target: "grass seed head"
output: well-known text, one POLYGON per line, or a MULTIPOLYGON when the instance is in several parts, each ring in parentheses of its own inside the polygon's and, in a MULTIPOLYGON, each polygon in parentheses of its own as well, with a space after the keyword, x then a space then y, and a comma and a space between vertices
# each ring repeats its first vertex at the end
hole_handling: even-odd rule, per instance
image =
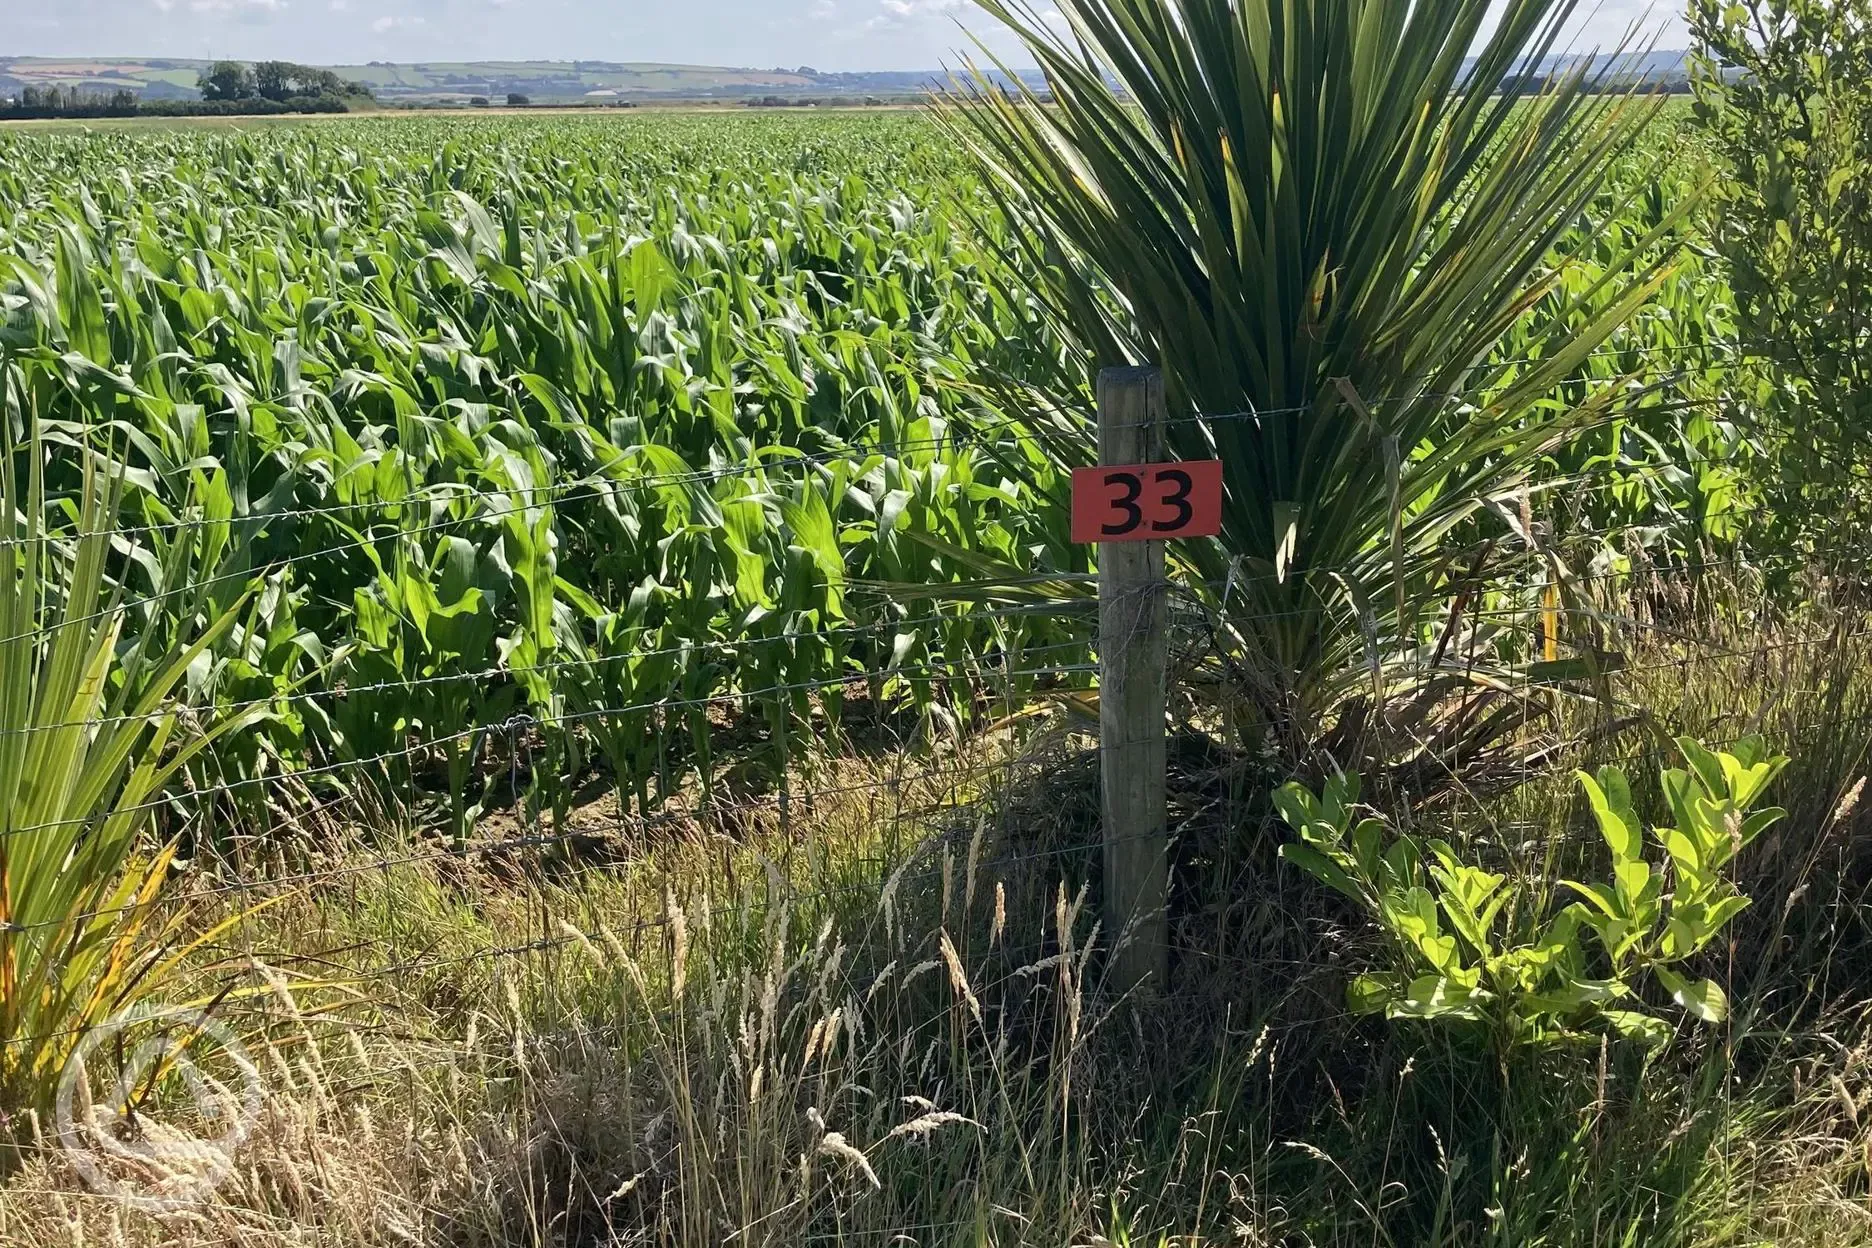
POLYGON ((940 934, 939 945, 942 959, 947 968, 951 986, 959 1000, 965 1002, 971 1014, 979 1021, 983 1018, 983 1011, 971 987, 959 956, 945 928, 940 934))
POLYGON ((827 1132, 819 1142, 818 1149, 820 1154, 841 1160, 862 1175, 873 1189, 881 1189, 882 1185, 865 1154, 848 1143, 841 1132, 827 1132))
POLYGON ((978 1130, 984 1130, 981 1124, 959 1113, 943 1111, 925 1113, 918 1118, 900 1125, 887 1134, 887 1139, 896 1139, 908 1137, 925 1137, 946 1126, 955 1125, 967 1125, 978 1130))

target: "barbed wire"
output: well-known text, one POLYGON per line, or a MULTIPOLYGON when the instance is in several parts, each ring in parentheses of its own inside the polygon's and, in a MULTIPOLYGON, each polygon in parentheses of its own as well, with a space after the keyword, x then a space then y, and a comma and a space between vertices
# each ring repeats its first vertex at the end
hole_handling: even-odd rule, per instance
MULTIPOLYGON (((600 672, 609 666, 665 657, 702 656, 762 646, 893 633, 900 635, 947 623, 991 619, 1058 619, 1065 608, 1096 609, 1097 600, 1085 599, 1052 604, 978 610, 961 617, 922 617, 759 638, 713 639, 671 647, 555 661, 528 667, 499 667, 266 696, 200 708, 218 722, 263 710, 279 713, 326 700, 471 683, 515 682, 564 671, 600 672)), ((1002 672, 996 660, 1026 661, 1041 655, 1097 649, 1097 639, 1089 637, 1059 642, 1011 645, 955 660, 847 670, 814 681, 761 688, 730 688, 703 698, 660 697, 652 700, 541 718, 524 711, 447 736, 413 743, 400 751, 235 783, 281 782, 408 757, 476 735, 709 705, 756 703, 786 693, 844 687, 873 680, 936 679, 935 673, 959 670, 988 679, 1036 678, 1097 670, 1090 664, 1034 668, 1016 672, 1002 672)), ((1466 608, 1461 615, 1466 624, 1523 620, 1531 630, 1551 620, 1665 633, 1668 627, 1621 613, 1563 601, 1559 604, 1466 608)), ((1327 611, 1326 604, 1274 612, 1212 607, 1196 590, 1219 591, 1256 579, 1252 576, 1220 582, 1160 583, 1159 589, 1217 612, 1229 628, 1315 617, 1327 611)), ((171 707, 140 714, 91 717, 82 722, 86 730, 134 724, 156 724, 177 713, 171 707)), ((68 732, 73 724, 57 722, 0 730, 0 739, 68 732)), ((1627 570, 1572 576, 1573 584, 1641 579, 1645 573, 1627 570)), ((1736 649, 1667 660, 1660 667, 1754 654, 1761 651, 1736 649)), ((1783 643, 1767 649, 1839 642, 1838 633, 1783 643)), ((1700 565, 1704 569, 1758 565, 1718 559, 1700 565)), ((0 839, 54 825, 0 830, 0 839)), ((1555 637, 1556 643, 1594 651, 1571 638, 1555 637)), ((1697 643, 1698 639, 1679 632, 1674 639, 1697 643)))
MULTIPOLYGON (((995 659, 1024 659, 1065 651, 1079 652, 1097 644, 1089 638, 1037 645, 1020 645, 986 655, 892 666, 868 671, 846 670, 817 679, 752 689, 732 689, 698 697, 659 696, 649 700, 557 714, 520 712, 499 723, 485 723, 379 754, 271 775, 234 780, 217 792, 259 784, 316 778, 414 757, 457 742, 491 734, 543 727, 564 727, 603 718, 723 705, 751 704, 788 694, 846 687, 870 679, 938 679, 940 674, 959 672, 1004 680, 1033 679, 1095 672, 1096 664, 1084 663, 1000 670, 995 659)), ((600 670, 608 664, 829 637, 904 631, 922 621, 884 621, 876 624, 773 637, 703 642, 660 650, 565 660, 534 668, 491 668, 413 680, 272 695, 213 709, 215 716, 236 716, 260 709, 290 707, 328 698, 466 682, 519 679, 553 670, 600 670)), ((1462 614, 1469 623, 1524 618, 1531 629, 1547 618, 1644 628, 1634 617, 1561 603, 1548 606, 1471 607, 1462 614)), ((1232 627, 1319 616, 1324 605, 1275 612, 1220 608, 1220 617, 1232 627)), ((931 617, 928 622, 935 627, 952 618, 1018 618, 1030 615, 1058 616, 1059 604, 987 609, 964 617, 931 617)), ((94 818, 89 816, 0 830, 0 840, 61 826, 81 826, 94 818)), ((1575 585, 1642 578, 1643 573, 1618 570, 1572 576, 1575 585)), ((1755 567, 1774 560, 1742 561, 1723 559, 1702 561, 1672 570, 1679 573, 1728 566, 1755 567)), ((69 730, 70 724, 47 724, 0 731, 2 737, 69 730)), ((168 711, 148 715, 104 717, 97 725, 160 721, 168 711)), ((1259 577, 1252 574, 1199 585, 1211 591, 1243 586, 1259 577)), ((1818 637, 1781 643, 1781 647, 1838 643, 1837 631, 1818 637)), ((122 813, 165 808, 174 802, 168 795, 122 813)), ((1164 582, 1164 590, 1188 595, 1191 587, 1164 582)), ((1709 654, 1708 658, 1746 656, 1750 651, 1737 650, 1731 655, 1709 654)), ((1693 659, 1671 659, 1662 666, 1675 667, 1693 659)), ((1801 560, 1809 557, 1791 552, 1783 560, 1801 560)), ((1090 599, 1072 605, 1094 606, 1090 599)))
MULTIPOLYGON (((753 648, 936 630, 948 625, 1003 620, 1058 620, 1077 612, 1096 613, 1098 599, 1088 596, 1006 607, 977 608, 960 615, 908 616, 869 623, 744 638, 708 638, 649 650, 625 649, 523 666, 509 665, 269 695, 204 707, 220 719, 262 709, 285 709, 333 699, 346 699, 388 692, 408 692, 463 683, 518 681, 569 671, 598 673, 613 665, 673 657, 715 658, 721 653, 753 648)), ((1203 596, 1274 578, 1276 573, 1246 573, 1219 580, 1163 581, 1156 588, 1203 608, 1212 605, 1203 596)), ((1095 638, 1089 637, 1056 643, 999 645, 973 656, 992 672, 994 658, 1097 647, 1095 638)), ((1302 607, 1279 611, 1229 609, 1225 603, 1221 609, 1232 624, 1274 622, 1318 615, 1321 607, 1302 607)), ((172 712, 160 710, 140 714, 87 717, 86 729, 158 722, 172 712)), ((1770 559, 1732 557, 1681 566, 1682 572, 1730 567, 1757 570, 1770 559)), ((66 731, 71 725, 60 722, 0 730, 0 739, 66 731)), ((1643 578, 1643 569, 1573 575, 1574 583, 1643 578)), ((1464 613, 1467 619, 1506 618, 1526 614, 1531 608, 1475 608, 1464 613)), ((1095 581, 1094 577, 1062 573, 1035 575, 1026 584, 1045 585, 1095 581)), ((849 672, 846 680, 887 679, 909 671, 901 666, 849 672)), ((1563 605, 1542 611, 1627 622, 1625 617, 1563 605)), ((937 584, 924 590, 919 600, 946 603, 937 584)), ((1347 565, 1334 569, 1304 569, 1310 575, 1326 575, 1360 570, 1347 565)), ((725 690, 724 694, 756 698, 772 690, 725 690)), ((614 712, 624 714, 646 708, 632 705, 614 712)))
MULTIPOLYGON (((1076 609, 1096 609, 1096 599, 1064 600, 1052 605, 976 610, 964 616, 908 617, 869 624, 785 633, 764 637, 710 638, 649 650, 626 649, 524 666, 504 666, 295 692, 283 692, 206 708, 218 718, 239 716, 253 710, 301 706, 336 698, 364 697, 376 693, 413 691, 457 684, 519 681, 566 671, 599 672, 612 666, 670 657, 715 657, 719 652, 920 631, 948 624, 982 620, 1057 619, 1076 609)), ((1027 655, 1090 647, 1090 638, 1042 645, 1014 645, 973 656, 990 665, 996 656, 1027 655)), ((83 721, 88 729, 157 721, 172 712, 159 710, 142 714, 92 717, 83 721)), ((54 723, 0 730, 0 739, 68 730, 69 724, 54 723)), ((889 678, 901 669, 886 668, 850 673, 849 679, 889 678)), ((622 708, 619 715, 642 708, 622 708)), ((747 696, 759 696, 760 690, 751 690, 747 696)))
MULTIPOLYGON (((679 710, 723 706, 782 695, 849 687, 865 678, 863 673, 843 673, 832 677, 774 685, 757 691, 731 692, 698 697, 662 697, 652 701, 567 712, 518 713, 500 724, 475 726, 370 756, 310 767, 279 775, 249 777, 225 782, 215 793, 225 793, 242 788, 335 775, 397 759, 410 759, 441 747, 497 732, 515 733, 529 729, 575 725, 609 717, 662 710, 679 710)), ((1008 680, 1091 674, 1099 670, 1096 663, 1078 663, 995 673, 1008 680)), ((974 671, 980 664, 974 659, 906 666, 882 673, 882 677, 928 675, 940 671, 974 671)), ((20 826, 0 827, 0 841, 60 827, 84 826, 95 821, 96 814, 20 826)), ((152 801, 113 809, 115 815, 135 814, 168 807, 175 800, 170 795, 152 801)), ((1062 643, 1080 649, 1079 643, 1062 643)))
MULTIPOLYGON (((190 891, 174 900, 191 905, 210 898, 333 881, 408 866, 483 858, 521 850, 540 850, 605 840, 605 833, 646 832, 656 828, 729 818, 790 801, 809 804, 823 798, 910 787, 939 775, 953 779, 958 774, 950 765, 940 770, 850 785, 778 791, 758 801, 722 802, 706 798, 701 808, 631 814, 622 810, 600 818, 597 826, 489 840, 469 841, 419 853, 377 857, 353 864, 278 877, 234 881, 190 891)), ((607 708, 555 716, 519 715, 508 721, 329 766, 234 780, 209 791, 212 797, 242 787, 293 782, 410 757, 468 737, 583 722, 598 716, 637 713, 648 710, 752 700, 784 692, 849 684, 856 676, 839 681, 807 682, 715 697, 607 708)), ((1696 653, 1645 664, 1608 663, 1603 675, 1624 680, 1655 671, 1673 671, 1698 663, 1760 658, 1809 647, 1836 647, 1872 638, 1872 626, 1855 630, 1834 629, 1822 635, 1696 653)), ((22 934, 124 915, 142 907, 127 905, 29 923, 0 923, 0 931, 22 934)), ((95 822, 95 815, 0 830, 0 838, 95 822)), ((1010 674, 1014 677, 1088 674, 1097 670, 1093 664, 1055 666, 1010 674)), ((129 814, 171 807, 180 795, 172 794, 112 813, 129 814)), ((1555 641, 1604 661, 1609 658, 1587 643, 1558 636, 1555 641)), ((1512 611, 1535 626, 1551 609, 1535 607, 1512 611)), ((979 776, 1003 771, 1006 763, 989 763, 960 775, 979 776)), ((1090 688, 1047 690, 1052 697, 1075 697, 1096 692, 1090 688)), ((1713 749, 1738 744, 1739 737, 1704 741, 1713 749)), ((1041 856, 1084 852, 1085 846, 1046 851, 1041 856)))

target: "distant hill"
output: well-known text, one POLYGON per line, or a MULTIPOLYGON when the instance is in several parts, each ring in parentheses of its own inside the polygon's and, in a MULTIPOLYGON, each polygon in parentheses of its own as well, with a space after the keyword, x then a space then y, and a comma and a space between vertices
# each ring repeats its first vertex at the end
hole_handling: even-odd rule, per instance
POLYGON ((0 96, 11 96, 26 86, 76 87, 86 92, 104 94, 127 89, 146 99, 175 98, 198 98, 197 81, 200 70, 207 62, 143 58, 58 59, 25 57, 0 57, 0 96))
POLYGON ((1577 69, 1582 62, 1589 62, 1589 73, 1611 72, 1622 75, 1635 75, 1643 81, 1658 83, 1669 83, 1688 80, 1690 53, 1684 50, 1658 50, 1639 54, 1595 54, 1590 56, 1568 53, 1553 53, 1543 59, 1537 72, 1544 75, 1577 69))
MULTIPOLYGON (((822 73, 810 67, 759 69, 594 61, 430 62, 403 64, 383 62, 325 67, 347 80, 368 83, 386 104, 460 103, 477 96, 500 100, 510 93, 526 95, 536 103, 578 101, 790 97, 899 97, 918 94, 940 80, 936 72, 822 73)), ((196 82, 206 61, 144 58, 68 59, 0 56, 0 97, 30 85, 72 87, 99 94, 128 89, 145 98, 197 97, 196 82)))
MULTIPOLYGON (((944 81, 938 72, 822 73, 810 67, 760 69, 597 61, 516 61, 512 62, 426 62, 406 64, 383 62, 325 67, 347 80, 368 83, 386 104, 458 104, 478 96, 501 102, 510 93, 528 96, 534 103, 781 98, 898 98, 917 95, 944 81)), ((197 98, 196 82, 206 61, 151 58, 74 58, 0 57, 0 97, 10 96, 28 85, 70 87, 103 94, 127 89, 146 99, 197 98)), ((1687 76, 1687 52, 1657 51, 1635 58, 1636 71, 1645 81, 1680 84, 1687 76)), ((1557 54, 1544 59, 1536 74, 1546 75, 1578 63, 1579 57, 1557 54)), ((1605 68, 1614 58, 1594 57, 1594 70, 1605 68)))

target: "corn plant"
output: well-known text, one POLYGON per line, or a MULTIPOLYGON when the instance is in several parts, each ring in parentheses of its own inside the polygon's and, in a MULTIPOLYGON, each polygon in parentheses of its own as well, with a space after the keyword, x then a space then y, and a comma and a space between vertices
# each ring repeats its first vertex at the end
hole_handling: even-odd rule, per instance
POLYGON ((1636 568, 1669 569, 1691 580, 1713 561, 1746 553, 1753 512, 1763 495, 1760 436, 1738 417, 1737 398, 1753 387, 1750 357, 1724 268, 1706 247, 1703 214, 1685 217, 1681 206, 1697 200, 1704 173, 1688 105, 1672 102, 1613 173, 1592 209, 1563 233, 1554 250, 1570 260, 1564 275, 1497 344, 1493 359, 1536 360, 1565 343, 1564 333, 1577 319, 1592 320, 1617 292, 1602 280, 1661 227, 1653 246, 1672 257, 1671 268, 1649 301, 1551 391, 1549 401, 1564 411, 1581 407, 1607 386, 1635 377, 1644 384, 1604 425, 1551 450, 1528 500, 1530 513, 1554 535, 1558 554, 1605 586, 1636 568))
POLYGON ((1655 865, 1645 857, 1644 832, 1624 773, 1614 766, 1578 776, 1612 860, 1612 879, 1605 883, 1563 882, 1580 899, 1545 916, 1547 881, 1521 885, 1466 861, 1448 842, 1396 833, 1379 817, 1358 814, 1358 777, 1337 774, 1319 794, 1292 782, 1273 795, 1277 808, 1299 839, 1281 846, 1281 857, 1360 906, 1383 932, 1395 968, 1359 974, 1348 988, 1353 1011, 1478 1027, 1500 1048, 1571 1042, 1603 1029, 1655 1046, 1670 1037, 1671 1027, 1640 995, 1646 972, 1678 1008, 1703 1023, 1720 1023, 1729 1010, 1725 992, 1714 980, 1694 978, 1686 968, 1749 903, 1725 874, 1734 857, 1784 816, 1783 810, 1753 808, 1788 759, 1771 755, 1761 738, 1750 737, 1728 752, 1710 750, 1689 737, 1677 741, 1691 767, 1663 771, 1662 783, 1675 824, 1651 833, 1665 860, 1655 865))
MULTIPOLYGON (((468 840, 481 807, 518 775, 535 810, 563 807, 576 771, 607 774, 641 811, 748 759, 718 757, 727 718, 758 766, 778 774, 847 722, 847 687, 930 730, 989 703, 1012 704, 1069 679, 1003 674, 1082 663, 1090 651, 1084 615, 976 611, 979 599, 1022 606, 1007 580, 1070 587, 1089 557, 1067 541, 1065 451, 1030 405, 1008 406, 1005 383, 1070 395, 1083 375, 1083 346, 1033 294, 1044 273, 1019 244, 1029 229, 922 117, 864 116, 506 120, 362 119, 339 130, 0 135, 0 339, 51 440, 77 445, 99 426, 116 429, 128 466, 118 508, 145 576, 124 604, 132 631, 179 633, 262 573, 265 587, 189 679, 191 697, 225 707, 271 702, 271 715, 190 762, 193 785, 244 805, 228 819, 249 832, 278 820, 279 775, 306 769, 321 800, 342 786, 372 787, 468 840), (184 531, 237 553, 227 577, 166 558, 184 531)), ((1319 460, 1352 475, 1270 477, 1262 498, 1294 498, 1293 481, 1324 482, 1277 587, 1255 565, 1206 563, 1200 577, 1234 585, 1219 636, 1235 652, 1250 618, 1274 610, 1267 636, 1328 681, 1322 706, 1360 683, 1369 631, 1393 673, 1389 520, 1373 531, 1370 486, 1386 455, 1370 438, 1319 460), (1332 579, 1358 531, 1357 576, 1332 579)), ((1656 138, 1611 166, 1579 220, 1554 217, 1549 282, 1530 277, 1489 358, 1553 356, 1538 379, 1491 364, 1460 380, 1584 408, 1628 371, 1574 351, 1631 302, 1631 271, 1673 253, 1675 205, 1642 196, 1669 145, 1656 138)), ((1721 471, 1651 470, 1674 428, 1627 406, 1628 421, 1590 444, 1538 427, 1544 458, 1504 445, 1478 481, 1556 484, 1606 468, 1630 479, 1617 501, 1562 526, 1583 559, 1620 549, 1633 525, 1681 533, 1721 471)), ((1470 539, 1446 456, 1401 456, 1407 564, 1457 577, 1474 559, 1423 560, 1470 539)), ((1635 353, 1725 323, 1689 271, 1620 333, 1635 353)), ((1424 619, 1444 585, 1430 572, 1403 581, 1407 611, 1424 619)), ((70 504, 81 489, 73 457, 47 465, 48 497, 70 504)), ((1639 116, 1573 102, 1616 136, 1639 116)), ((1560 143, 1522 120, 1526 103, 1492 133, 1560 143)), ((1502 657, 1483 644, 1444 647, 1486 671, 1502 657)), ((1336 409, 1318 427, 1322 448, 1349 428, 1336 409)), ((1386 397, 1364 366, 1348 370, 1360 395, 1386 397)), ((1331 323, 1344 359, 1349 309, 1331 323)), ((1690 439, 1720 459, 1717 431, 1690 439)))
MULTIPOLYGON (((329 765, 443 817, 465 840, 520 714, 530 718, 529 802, 557 809, 594 754, 640 806, 654 806, 692 775, 709 785, 724 712, 766 727, 763 763, 777 769, 838 720, 843 681, 869 671, 879 701, 931 721, 973 703, 947 693, 943 676, 984 683, 999 654, 1083 640, 1070 621, 983 618, 939 599, 901 606, 866 590, 867 582, 912 580, 938 589, 975 578, 978 555, 1023 568, 1081 570, 1060 512, 1044 502, 1061 477, 971 379, 978 369, 1050 373, 1059 347, 1030 305, 1007 297, 995 241, 965 235, 942 212, 943 193, 969 180, 916 119, 872 117, 798 123, 784 119, 490 126, 472 132, 377 120, 337 136, 168 134, 134 140, 1 135, 0 338, 56 438, 109 423, 127 440, 122 522, 149 530, 153 549, 206 487, 226 494, 217 516, 244 544, 245 567, 269 570, 266 610, 228 633, 194 692, 223 706, 273 700, 275 715, 194 766, 200 786, 260 796, 272 774, 329 765), (86 189, 75 199, 38 172, 76 163, 86 189)), ((137 618, 191 602, 184 583, 127 602, 137 618)), ((55 465, 48 490, 71 499, 78 482, 55 465)))
POLYGON ((183 731, 173 697, 192 667, 233 626, 233 609, 209 624, 188 646, 162 651, 138 641, 124 644, 122 587, 110 585, 111 527, 123 478, 86 458, 76 505, 77 531, 63 536, 45 525, 44 444, 36 431, 23 453, 8 440, 0 478, 0 1111, 46 1109, 67 1057, 91 1027, 162 987, 188 951, 216 934, 181 936, 182 913, 160 908, 175 849, 151 844, 145 834, 166 783, 243 719, 231 718, 209 731, 183 731))

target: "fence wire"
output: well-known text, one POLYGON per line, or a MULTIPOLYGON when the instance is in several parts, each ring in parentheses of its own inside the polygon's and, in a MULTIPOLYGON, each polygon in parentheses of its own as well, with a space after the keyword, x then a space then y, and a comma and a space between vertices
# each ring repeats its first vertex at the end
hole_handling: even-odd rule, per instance
MULTIPOLYGON (((402 745, 353 758, 268 760, 269 774, 198 779, 120 812, 168 816, 170 835, 206 820, 206 809, 257 792, 282 825, 362 823, 364 798, 391 792, 414 836, 373 827, 331 844, 291 844, 262 828, 249 831, 262 853, 219 860, 205 847, 190 874, 153 903, 168 915, 235 918, 229 930, 196 952, 204 974, 234 981, 274 969, 343 986, 338 996, 311 989, 291 1008, 275 994, 222 998, 215 1015, 255 1029, 310 1025, 370 1029, 412 1025, 395 1015, 421 978, 475 969, 502 976, 570 951, 671 936, 672 925, 754 925, 779 912, 841 914, 888 895, 928 905, 961 874, 1078 889, 1096 876, 1098 855, 1123 840, 1023 843, 1018 824, 1070 767, 1096 787, 1097 642, 1088 625, 1098 605, 1089 573, 1038 572, 1024 588, 1071 586, 1080 596, 1035 603, 937 603, 959 615, 893 618, 763 636, 703 638, 692 643, 271 694, 217 705, 207 715, 277 714, 453 685, 482 688, 662 657, 705 664, 805 642, 880 641, 950 621, 1080 623, 1080 637, 925 661, 853 666, 821 677, 688 696, 676 691, 605 706, 531 706, 499 721, 433 733, 409 731, 402 745), (890 682, 928 687, 947 682, 989 708, 956 730, 951 755, 926 741, 919 766, 855 781, 824 774, 857 760, 805 739, 758 795, 718 795, 714 775, 696 771, 740 762, 731 740, 706 764, 687 758, 676 767, 691 788, 657 795, 665 809, 632 809, 626 778, 597 769, 546 779, 567 789, 593 784, 611 804, 570 800, 564 828, 535 771, 547 733, 575 737, 605 719, 640 718, 645 735, 680 733, 678 718, 697 713, 725 738, 769 709, 890 682), (734 860, 743 851, 815 852, 821 820, 871 819, 884 829, 870 853, 841 849, 845 883, 799 881, 790 862, 767 863, 766 885, 730 902, 649 915, 671 846, 734 860), (391 933, 364 938, 358 891, 377 884, 365 907, 394 899, 401 874, 435 872, 484 905, 519 907, 524 919, 465 947, 391 933), (450 838, 446 818, 423 810, 453 797, 416 772, 457 745, 469 745, 481 815, 468 837, 450 838), (266 920, 266 904, 296 904, 331 919, 329 947, 262 948, 282 935, 266 920), (507 769, 505 803, 490 799, 507 769)), ((1483 624, 1520 637, 1519 658, 1544 645, 1599 665, 1594 674, 1612 683, 1849 652, 1872 636, 1867 612, 1846 610, 1831 627, 1795 636, 1748 631, 1739 621, 1801 614, 1730 601, 1721 615, 1648 616, 1631 598, 1652 590, 1683 591, 1704 575, 1761 576, 1852 553, 1837 551, 1703 558, 1568 574, 1561 585, 1542 551, 1527 549, 1528 574, 1458 612, 1469 644, 1483 624)), ((711 485, 737 476, 769 483, 782 468, 813 469, 843 458, 956 448, 968 438, 950 436, 792 456, 770 465, 573 482, 533 490, 447 491, 398 501, 412 515, 435 505, 483 509, 277 560, 275 569, 587 495, 711 485)), ((1245 600, 1286 580, 1279 569, 1240 567, 1213 581, 1183 570, 1153 590, 1171 599, 1173 695, 1210 679, 1232 642, 1259 626, 1356 609, 1325 604, 1270 610, 1245 600)), ((1268 973, 1319 979, 1317 963, 1258 950, 1252 957, 1192 935, 1206 915, 1177 915, 1179 973, 1268 973)), ((1243 835, 1242 821, 1267 818, 1252 797, 1220 811, 1173 811, 1168 839, 1176 851, 1206 835, 1243 835)), ((17 942, 58 938, 147 909, 140 902, 0 926, 0 939, 17 942)), ((463 1063, 512 1058, 412 1034, 409 1069, 457 1070, 463 1063)), ((1214 703, 1245 695, 1224 670, 1207 706, 1183 727, 1225 756, 1234 744, 1214 703)), ((377 503, 285 510, 228 521, 233 530, 385 510, 377 503)), ((0 827, 0 864, 11 839, 68 830, 76 841, 96 815, 0 827)), ((109 530, 125 543, 224 522, 186 518, 109 530)), ((1546 748, 1574 738, 1529 734, 1522 783, 1551 775, 1546 748)), ((1552 819, 1488 823, 1497 840, 1557 835, 1552 819)), ((76 1027, 0 1037, 0 1046, 34 1049, 83 1035, 76 1027)), ((1172 417, 1210 425, 1305 413, 1308 407, 1172 417)), ((1655 767, 1675 760, 1656 734, 1642 748, 1620 747, 1624 760, 1655 767)), ((137 608, 253 575, 250 571, 133 598, 137 608)), ((1795 737, 1824 733, 1838 720, 1796 712, 1779 726, 1795 737)), ((856 1000, 883 980, 854 961, 839 989, 856 1000)), ((1437 630, 1382 646, 1386 661, 1436 644, 1437 630)), ((1322 578, 1368 572, 1390 556, 1377 550, 1356 566, 1306 569, 1322 578)), ((1027 421, 970 431, 987 450, 994 435, 1028 436, 1027 421)), ((1642 488, 1630 479, 1555 486, 1579 493, 1642 488)), ((1317 1012, 1273 1025, 1297 1030, 1349 1015, 1317 1012)), ((152 722, 153 716, 111 715, 88 722, 90 729, 152 722)), ((948 927, 917 933, 925 967, 939 967, 931 942, 948 927)), ((984 997, 1003 990, 1026 966, 974 985, 984 997)), ((1547 694, 1530 680, 1502 692, 1534 703, 1547 694)), ((899 1228, 893 1238, 967 1227, 959 1223, 899 1228)), ((1456 401, 1464 396, 1415 394, 1367 402, 1456 401)), ((1733 745, 1759 725, 1752 721, 1709 746, 1733 745)), ((64 730, 42 725, 0 733, 2 739, 64 730)), ((1765 708, 1738 708, 1733 718, 1761 720, 1765 708)), ((1200 1004, 1207 990, 1168 986, 1200 1004)), ((1587 706, 1594 689, 1566 693, 1587 706)), ((859 1237, 807 1234, 806 1242, 859 1237)))

